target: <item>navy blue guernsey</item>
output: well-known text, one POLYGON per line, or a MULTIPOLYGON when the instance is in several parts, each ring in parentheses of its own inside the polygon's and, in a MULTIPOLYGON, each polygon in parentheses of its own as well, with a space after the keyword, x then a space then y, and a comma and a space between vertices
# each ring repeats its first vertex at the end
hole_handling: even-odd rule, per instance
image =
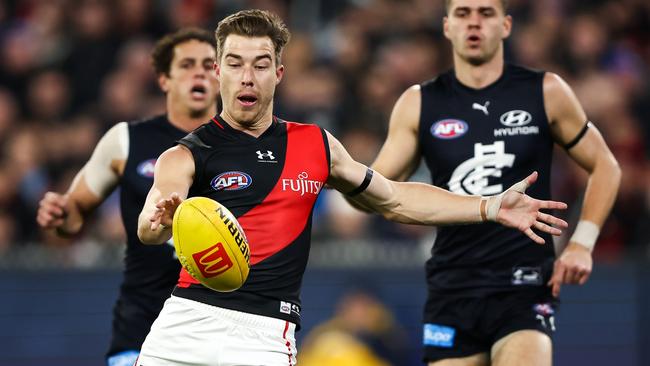
MULTIPOLYGON (((459 194, 476 195, 497 195, 534 171, 539 171, 539 180, 526 192, 537 199, 550 199, 550 170, 553 144, 544 107, 543 90, 543 73, 506 64, 502 76, 492 84, 482 89, 471 89, 461 84, 456 78, 453 70, 421 85, 422 104, 419 128, 419 142, 426 164, 431 171, 432 184, 459 194)), ((478 295, 532 286, 544 286, 551 273, 554 256, 553 242, 548 234, 544 234, 545 245, 536 244, 521 232, 492 223, 478 225, 445 227, 439 228, 430 259, 426 266, 430 294, 461 295, 478 295)))
POLYGON ((218 116, 178 142, 191 150, 195 163, 195 175, 188 196, 203 196, 216 200, 229 209, 237 218, 249 242, 251 269, 247 280, 240 289, 227 293, 216 292, 201 285, 183 269, 174 295, 229 309, 286 320, 300 325, 300 288, 310 249, 312 212, 316 200, 329 175, 330 160, 328 143, 324 130, 314 125, 287 122, 274 118, 270 127, 257 138, 234 129, 218 116))
POLYGON ((169 297, 178 278, 180 266, 173 247, 170 243, 158 246, 143 245, 137 237, 137 227, 138 217, 153 182, 154 164, 159 155, 188 133, 172 126, 165 115, 128 124, 129 150, 123 175, 120 182, 121 215, 127 236, 124 277, 120 290, 120 294, 114 309, 113 338, 109 355, 125 350, 139 349, 161 309, 165 300, 169 297))

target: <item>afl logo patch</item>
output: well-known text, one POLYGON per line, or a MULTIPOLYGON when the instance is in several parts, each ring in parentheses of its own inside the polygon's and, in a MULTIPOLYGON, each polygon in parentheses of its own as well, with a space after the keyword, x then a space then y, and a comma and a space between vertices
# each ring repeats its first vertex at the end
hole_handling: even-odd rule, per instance
POLYGON ((213 178, 210 184, 212 188, 218 191, 224 190, 228 191, 239 190, 244 189, 248 187, 252 184, 252 178, 247 174, 243 172, 235 171, 230 171, 221 174, 213 178))
POLYGON ((434 137, 442 139, 454 139, 460 137, 465 134, 468 130, 468 124, 462 120, 452 119, 446 119, 435 122, 430 130, 431 133, 434 137))
POLYGON ((157 159, 150 159, 145 161, 144 161, 139 164, 136 169, 138 174, 144 177, 149 178, 153 178, 154 176, 154 170, 157 159))

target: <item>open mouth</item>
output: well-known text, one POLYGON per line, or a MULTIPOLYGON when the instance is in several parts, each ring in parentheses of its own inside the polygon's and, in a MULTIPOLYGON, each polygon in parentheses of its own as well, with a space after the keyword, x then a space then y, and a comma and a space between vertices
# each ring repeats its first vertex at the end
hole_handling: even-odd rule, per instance
POLYGON ((191 92, 192 97, 197 98, 203 99, 206 95, 207 91, 205 87, 200 85, 195 85, 197 86, 192 87, 191 92))
POLYGON ((476 35, 471 35, 466 38, 468 42, 472 45, 477 45, 481 40, 480 36, 476 35))
POLYGON ((250 106, 254 105, 257 101, 257 97, 255 95, 249 94, 244 94, 237 97, 237 98, 242 105, 246 106, 250 106))

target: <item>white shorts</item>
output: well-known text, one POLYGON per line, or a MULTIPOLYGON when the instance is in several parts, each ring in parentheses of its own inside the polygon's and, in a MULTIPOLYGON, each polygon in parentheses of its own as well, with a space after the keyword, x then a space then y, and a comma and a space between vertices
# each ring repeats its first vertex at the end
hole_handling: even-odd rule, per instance
POLYGON ((160 314, 154 323, 142 347, 136 366, 165 366, 169 365, 198 366, 296 366, 295 324, 283 320, 226 309, 178 297, 172 296, 166 301, 160 314))

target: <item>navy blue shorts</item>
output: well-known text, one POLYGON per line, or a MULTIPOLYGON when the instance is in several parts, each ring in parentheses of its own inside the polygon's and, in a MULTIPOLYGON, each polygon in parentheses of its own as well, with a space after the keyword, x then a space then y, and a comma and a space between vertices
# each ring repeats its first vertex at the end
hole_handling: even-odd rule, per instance
POLYGON ((509 292, 492 294, 480 297, 464 298, 453 298, 442 296, 430 297, 425 306, 424 324, 423 328, 424 362, 431 362, 449 358, 465 357, 481 353, 489 353, 493 344, 508 334, 521 330, 538 330, 552 337, 556 327, 554 315, 559 302, 551 296, 548 289, 533 288, 509 292))

